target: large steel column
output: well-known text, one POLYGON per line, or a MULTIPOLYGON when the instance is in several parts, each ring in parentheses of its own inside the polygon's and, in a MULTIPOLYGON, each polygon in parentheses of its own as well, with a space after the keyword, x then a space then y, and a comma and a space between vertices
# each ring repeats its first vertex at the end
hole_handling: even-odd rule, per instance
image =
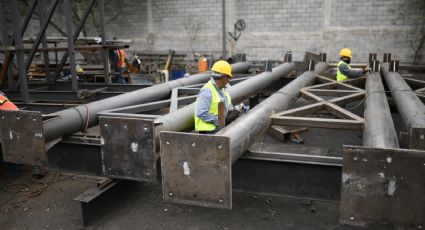
POLYGON ((303 74, 259 104, 253 109, 226 127, 215 135, 206 135, 193 133, 161 132, 160 139, 163 196, 166 201, 200 206, 232 209, 232 165, 247 149, 257 136, 269 126, 272 113, 286 109, 297 99, 300 89, 313 83, 317 73, 321 73, 327 69, 327 63, 319 63, 316 67, 316 72, 310 71, 303 74))
MULTIPOLYGON (((47 141, 82 130, 86 127, 92 127, 98 123, 98 118, 97 114, 101 111, 106 110, 149 102, 163 99, 169 96, 172 89, 183 86, 201 83, 208 81, 211 75, 210 73, 191 75, 190 77, 167 82, 121 95, 83 105, 70 109, 65 110, 52 114, 56 118, 44 122, 43 127, 45 140, 47 141)), ((232 65, 232 73, 245 73, 249 68, 249 63, 237 63, 232 65)))
POLYGON ((394 99, 395 103, 405 125, 409 132, 409 144, 410 148, 425 149, 425 106, 417 96, 415 93, 408 85, 398 72, 390 72, 388 64, 383 64, 381 68, 382 74, 391 92, 391 94, 394 99))
POLYGON ((399 148, 398 140, 385 92, 381 77, 379 73, 371 73, 367 75, 366 84, 366 99, 364 116, 365 120, 365 125, 363 133, 363 145, 367 147, 378 148, 399 148))
POLYGON ((216 135, 225 136, 230 138, 230 148, 231 160, 233 164, 249 147, 249 146, 254 140, 264 129, 268 128, 271 122, 270 117, 272 114, 287 109, 291 104, 297 100, 300 89, 309 85, 313 84, 316 74, 319 74, 325 71, 327 67, 327 63, 320 63, 316 66, 315 71, 310 71, 306 72, 265 100, 258 105, 251 111, 247 114, 234 122, 216 134, 216 135))

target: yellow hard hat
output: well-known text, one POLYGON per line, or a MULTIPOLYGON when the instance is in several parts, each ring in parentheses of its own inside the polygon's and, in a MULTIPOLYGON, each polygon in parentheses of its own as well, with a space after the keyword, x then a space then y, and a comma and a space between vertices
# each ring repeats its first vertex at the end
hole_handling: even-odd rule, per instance
POLYGON ((343 57, 347 57, 352 58, 352 54, 351 50, 347 48, 343 48, 339 53, 340 56, 343 57))
POLYGON ((215 62, 211 69, 212 71, 223 74, 227 75, 231 77, 232 77, 232 72, 230 64, 226 61, 222 60, 218 60, 220 61, 215 62))

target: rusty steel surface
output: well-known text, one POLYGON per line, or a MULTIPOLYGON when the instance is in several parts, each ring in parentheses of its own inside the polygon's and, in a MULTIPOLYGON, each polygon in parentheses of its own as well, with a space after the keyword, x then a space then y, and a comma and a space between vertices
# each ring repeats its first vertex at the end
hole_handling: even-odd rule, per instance
POLYGON ((40 112, 26 111, 0 111, 0 116, 1 124, 9 124, 0 126, 1 135, 0 136, 2 145, 4 161, 18 164, 39 165, 45 165, 45 148, 42 123, 42 117, 40 112))
POLYGON ((107 177, 141 181, 156 181, 157 175, 156 163, 159 154, 151 154, 155 153, 154 148, 155 148, 154 139, 149 138, 153 135, 154 126, 153 121, 133 118, 126 118, 106 117, 100 116, 100 127, 102 136, 101 145, 104 173, 107 177))
POLYGON ((425 228, 425 151, 402 149, 376 149, 353 146, 344 146, 342 181, 340 216, 340 223, 366 227, 388 226, 386 227, 399 226, 403 228, 411 228, 418 229, 425 228))
POLYGON ((229 152, 229 138, 211 135, 206 135, 190 133, 163 132, 160 134, 161 146, 162 180, 163 197, 165 201, 207 207, 232 209, 231 169, 231 164, 229 152))

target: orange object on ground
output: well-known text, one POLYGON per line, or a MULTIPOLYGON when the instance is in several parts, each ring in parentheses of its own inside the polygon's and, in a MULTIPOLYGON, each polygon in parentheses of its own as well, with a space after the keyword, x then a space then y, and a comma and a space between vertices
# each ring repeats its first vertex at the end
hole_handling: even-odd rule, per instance
POLYGON ((203 57, 199 59, 198 62, 198 71, 199 73, 204 72, 208 70, 207 59, 203 57))

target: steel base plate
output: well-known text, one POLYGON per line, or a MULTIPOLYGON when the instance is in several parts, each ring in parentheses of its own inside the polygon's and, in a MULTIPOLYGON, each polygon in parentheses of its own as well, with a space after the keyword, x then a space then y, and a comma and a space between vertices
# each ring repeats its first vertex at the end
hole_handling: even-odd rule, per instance
POLYGON ((19 164, 34 165, 45 166, 45 143, 43 133, 43 129, 42 116, 40 112, 26 111, 0 111, 0 141, 2 144, 4 161, 19 164))
POLYGON ((104 172, 105 176, 113 178, 125 179, 141 181, 153 181, 157 180, 157 174, 156 163, 159 156, 155 151, 154 132, 154 126, 153 121, 133 118, 100 117, 101 144, 102 156, 104 167, 104 172))
POLYGON ((164 132, 160 132, 160 137, 162 172, 162 179, 163 197, 165 201, 207 207, 231 209, 232 204, 231 159, 229 149, 229 138, 220 136, 210 135, 204 135, 192 133, 164 132))
POLYGON ((421 229, 425 227, 425 151, 401 149, 373 149, 361 147, 348 146, 344 146, 343 166, 341 200, 341 207, 340 222, 345 224, 368 227, 375 229, 382 225, 387 226, 400 226, 404 229, 406 228, 421 229))

